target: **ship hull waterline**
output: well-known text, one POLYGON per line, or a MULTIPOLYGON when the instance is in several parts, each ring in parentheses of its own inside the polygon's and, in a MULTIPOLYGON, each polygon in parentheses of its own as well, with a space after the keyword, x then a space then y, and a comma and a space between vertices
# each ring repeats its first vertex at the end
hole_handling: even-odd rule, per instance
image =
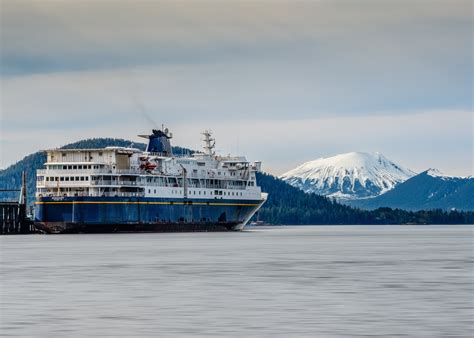
POLYGON ((75 197, 41 197, 35 204, 35 227, 48 233, 99 233, 122 232, 188 232, 211 231, 241 231, 267 199, 256 200, 200 199, 170 199, 139 197, 75 197))

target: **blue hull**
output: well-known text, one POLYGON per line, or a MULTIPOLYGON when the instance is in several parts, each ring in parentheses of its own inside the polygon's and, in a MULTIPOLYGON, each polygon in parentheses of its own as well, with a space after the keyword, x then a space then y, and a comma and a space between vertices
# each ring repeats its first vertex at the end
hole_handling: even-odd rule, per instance
POLYGON ((35 206, 35 223, 37 227, 51 233, 80 232, 147 231, 218 231, 239 229, 255 212, 263 202, 262 200, 235 200, 213 199, 205 200, 148 198, 138 197, 43 197, 38 199, 35 206))

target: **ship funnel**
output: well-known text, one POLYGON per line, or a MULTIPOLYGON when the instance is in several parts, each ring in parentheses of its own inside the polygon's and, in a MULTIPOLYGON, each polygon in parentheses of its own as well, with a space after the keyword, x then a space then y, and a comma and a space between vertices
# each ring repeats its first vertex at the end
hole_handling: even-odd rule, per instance
POLYGON ((170 140, 172 136, 169 134, 166 128, 165 131, 157 130, 153 130, 151 135, 139 135, 139 136, 150 139, 147 146, 146 151, 152 153, 157 153, 161 154, 165 156, 172 156, 172 149, 171 145, 170 140))

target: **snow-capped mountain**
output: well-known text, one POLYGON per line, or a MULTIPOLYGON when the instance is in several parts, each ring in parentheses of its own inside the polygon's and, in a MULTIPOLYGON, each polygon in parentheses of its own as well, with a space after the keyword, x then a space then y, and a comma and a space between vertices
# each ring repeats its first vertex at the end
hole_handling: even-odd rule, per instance
POLYGON ((299 188, 308 193, 314 193, 327 196, 341 201, 375 197, 393 188, 398 184, 405 181, 416 174, 414 172, 399 165, 389 160, 380 153, 351 152, 327 158, 322 158, 302 164, 296 168, 285 173, 279 177, 291 185, 299 188))
POLYGON ((449 210, 453 209, 464 210, 474 210, 474 177, 458 177, 445 175, 435 169, 430 169, 417 175, 398 185, 392 190, 378 197, 363 200, 351 201, 348 204, 366 209, 375 209, 381 207, 386 207, 403 209, 408 210, 423 210, 436 209, 449 210))

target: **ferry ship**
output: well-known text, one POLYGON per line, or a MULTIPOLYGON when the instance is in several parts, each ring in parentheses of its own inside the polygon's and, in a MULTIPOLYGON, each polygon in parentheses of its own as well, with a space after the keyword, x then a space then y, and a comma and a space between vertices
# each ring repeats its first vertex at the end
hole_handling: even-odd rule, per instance
POLYGON ((58 149, 48 150, 44 169, 37 170, 35 213, 35 226, 49 233, 119 232, 151 231, 155 232, 182 231, 217 231, 242 230, 247 223, 267 199, 267 194, 262 192, 256 181, 256 174, 261 168, 261 162, 248 162, 244 156, 218 156, 215 152, 215 141, 210 131, 203 132, 204 151, 185 156, 174 156, 171 145, 172 134, 166 127, 146 135, 138 135, 148 139, 146 151, 125 147, 109 147, 98 149, 58 149))

